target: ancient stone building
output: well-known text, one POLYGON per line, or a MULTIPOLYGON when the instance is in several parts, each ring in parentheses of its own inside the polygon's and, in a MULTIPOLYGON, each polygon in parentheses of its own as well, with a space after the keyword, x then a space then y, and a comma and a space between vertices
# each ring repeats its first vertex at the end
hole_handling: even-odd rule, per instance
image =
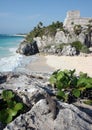
POLYGON ((68 10, 67 15, 64 21, 64 27, 65 27, 70 30, 72 30, 74 26, 74 25, 78 25, 85 26, 90 23, 89 22, 91 19, 92 21, 92 18, 84 18, 80 16, 80 11, 69 11, 68 10))

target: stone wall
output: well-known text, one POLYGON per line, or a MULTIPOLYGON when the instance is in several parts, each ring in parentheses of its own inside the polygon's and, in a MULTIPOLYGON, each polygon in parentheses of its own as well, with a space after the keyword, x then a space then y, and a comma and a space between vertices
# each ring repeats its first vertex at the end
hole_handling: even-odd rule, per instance
POLYGON ((91 20, 92 18, 84 18, 80 16, 80 12, 78 11, 69 11, 68 10, 67 15, 64 21, 64 25, 67 29, 72 30, 74 26, 74 25, 78 24, 76 25, 87 26, 85 25, 89 24, 89 20, 91 20))

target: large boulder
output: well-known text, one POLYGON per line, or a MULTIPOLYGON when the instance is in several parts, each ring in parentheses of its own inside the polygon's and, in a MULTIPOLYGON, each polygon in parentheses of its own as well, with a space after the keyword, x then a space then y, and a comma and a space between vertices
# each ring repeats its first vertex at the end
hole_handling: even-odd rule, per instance
POLYGON ((39 51, 36 41, 31 42, 33 43, 26 42, 28 41, 23 41, 19 46, 19 47, 16 52, 24 55, 33 55, 37 53, 39 53, 39 51))
POLYGON ((69 46, 64 46, 62 51, 62 55, 69 56, 73 56, 77 54, 76 48, 71 46, 72 45, 67 45, 69 46))

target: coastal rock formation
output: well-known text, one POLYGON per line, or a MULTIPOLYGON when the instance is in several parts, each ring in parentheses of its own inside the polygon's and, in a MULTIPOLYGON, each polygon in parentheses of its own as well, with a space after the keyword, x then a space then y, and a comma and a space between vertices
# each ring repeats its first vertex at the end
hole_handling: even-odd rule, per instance
POLYGON ((7 77, 6 81, 1 84, 0 85, 0 93, 1 93, 3 89, 10 89, 14 91, 22 100, 29 108, 29 111, 28 111, 23 114, 22 114, 12 121, 12 122, 5 126, 4 127, 2 123, 0 123, 0 130, 19 130, 17 129, 24 130, 68 130, 91 130, 92 128, 92 109, 86 108, 81 109, 75 106, 75 105, 64 103, 55 98, 55 89, 50 86, 48 82, 48 80, 50 76, 50 74, 44 73, 33 73, 29 74, 25 73, 15 73, 11 74, 7 73, 8 74, 1 74, 3 75, 7 75, 7 77), (89 113, 90 111, 90 115, 89 113))
POLYGON ((31 42, 33 43, 26 42, 28 41, 24 41, 20 43, 22 44, 19 45, 19 47, 16 52, 24 55, 33 55, 37 53, 39 53, 39 51, 36 41, 31 42))
MULTIPOLYGON (((90 18, 81 18, 80 16, 80 12, 78 11, 69 11, 62 26, 62 28, 58 27, 60 28, 57 27, 55 31, 54 27, 55 29, 55 23, 51 25, 44 28, 45 27, 37 28, 33 29, 33 32, 30 32, 26 38, 26 40, 22 42, 17 50, 18 53, 26 55, 31 55, 35 54, 39 52, 48 52, 52 54, 58 54, 56 49, 54 49, 53 46, 55 46, 57 48, 58 45, 63 44, 63 43, 67 45, 68 44, 72 43, 76 41, 80 41, 81 43, 82 44, 88 47, 88 48, 92 46, 92 19, 90 18), (31 43, 30 44, 27 40, 28 38, 30 42, 30 38, 32 38, 33 42, 31 43), (50 48, 48 50, 47 50, 48 46, 50 48), (49 31, 53 30, 52 31, 52 32, 49 31)), ((60 24, 61 23, 57 22, 56 25, 60 24)), ((59 51, 59 56, 61 52, 62 51, 59 51)))
POLYGON ((80 33, 78 36, 73 32, 64 33, 64 32, 59 30, 59 31, 56 32, 55 37, 47 36, 43 36, 42 38, 38 37, 34 38, 35 42, 36 41, 39 48, 42 48, 46 46, 53 45, 58 45, 63 43, 67 43, 65 44, 70 43, 71 43, 75 41, 79 41, 83 44, 84 44, 86 36, 85 37, 84 33, 80 33))
POLYGON ((68 46, 64 46, 63 50, 62 51, 62 55, 69 56, 73 56, 77 54, 77 52, 75 48, 76 47, 73 47, 69 45, 68 46))

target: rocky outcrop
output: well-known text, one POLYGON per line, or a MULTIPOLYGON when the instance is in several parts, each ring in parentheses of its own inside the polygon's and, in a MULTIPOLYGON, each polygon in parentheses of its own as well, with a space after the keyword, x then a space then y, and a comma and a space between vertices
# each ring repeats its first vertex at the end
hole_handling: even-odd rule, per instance
POLYGON ((60 56, 62 55, 63 56, 74 56, 78 54, 78 53, 75 47, 73 47, 70 45, 66 45, 62 48, 64 49, 60 48, 56 47, 58 46, 53 45, 49 48, 45 48, 41 50, 43 52, 47 54, 56 54, 60 56))
POLYGON ((42 38, 38 37, 33 39, 36 41, 39 48, 42 48, 46 46, 52 45, 55 44, 53 45, 58 45, 63 43, 67 43, 65 44, 70 43, 77 41, 80 41, 83 45, 85 43, 85 39, 86 37, 84 33, 79 33, 81 34, 77 35, 73 32, 70 32, 66 33, 62 31, 59 30, 59 32, 58 30, 55 36, 56 37, 47 36, 43 36, 42 38))
POLYGON ((0 124, 0 130, 19 130, 17 129, 24 130, 91 130, 92 128, 92 109, 87 108, 80 109, 74 105, 70 104, 64 103, 55 98, 55 89, 50 86, 48 82, 48 81, 50 74, 34 73, 29 74, 19 73, 15 73, 11 74, 7 74, 7 78, 5 82, 3 82, 0 86, 0 93, 1 93, 3 89, 10 89, 14 91, 22 100, 29 108, 29 111, 27 111, 23 114, 20 115, 10 123, 6 126, 2 126, 4 125, 1 123, 0 124))
POLYGON ((37 53, 39 53, 39 51, 36 41, 31 42, 33 43, 26 42, 28 41, 24 41, 20 43, 22 44, 19 45, 19 47, 16 52, 24 55, 33 55, 37 53))
POLYGON ((68 56, 72 56, 77 55, 77 51, 76 51, 75 47, 73 47, 70 45, 66 46, 65 45, 62 51, 62 55, 68 56))

